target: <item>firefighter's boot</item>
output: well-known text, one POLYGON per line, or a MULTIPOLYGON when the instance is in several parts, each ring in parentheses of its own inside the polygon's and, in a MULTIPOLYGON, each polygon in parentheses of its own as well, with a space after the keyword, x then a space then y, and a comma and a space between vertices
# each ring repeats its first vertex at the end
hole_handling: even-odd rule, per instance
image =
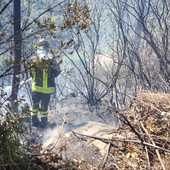
POLYGON ((55 122, 53 123, 48 122, 48 118, 46 117, 42 117, 41 120, 41 128, 45 129, 49 128, 52 129, 56 127, 56 123, 55 122))
POLYGON ((35 115, 31 116, 31 118, 32 126, 37 127, 40 125, 39 119, 38 119, 37 115, 35 115))
POLYGON ((47 117, 42 117, 41 120, 41 126, 40 124, 41 128, 46 128, 48 124, 48 120, 47 117))

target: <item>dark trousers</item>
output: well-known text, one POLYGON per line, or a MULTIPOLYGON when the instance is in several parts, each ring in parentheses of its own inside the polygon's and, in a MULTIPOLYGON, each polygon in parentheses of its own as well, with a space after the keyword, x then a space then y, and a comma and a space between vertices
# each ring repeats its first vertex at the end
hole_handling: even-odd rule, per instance
POLYGON ((32 95, 33 106, 32 111, 32 115, 37 115, 39 110, 42 115, 43 113, 45 117, 45 114, 47 117, 48 113, 48 107, 50 100, 50 98, 51 94, 46 94, 38 92, 33 92, 32 95))

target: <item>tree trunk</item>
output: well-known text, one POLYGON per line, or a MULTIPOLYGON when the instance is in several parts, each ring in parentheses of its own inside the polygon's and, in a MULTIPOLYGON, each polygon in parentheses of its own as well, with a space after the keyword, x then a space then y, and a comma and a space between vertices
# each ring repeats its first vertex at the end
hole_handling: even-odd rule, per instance
POLYGON ((19 111, 18 110, 17 99, 19 84, 20 80, 20 76, 19 76, 21 68, 21 25, 20 27, 21 23, 20 2, 20 0, 14 0, 13 8, 14 18, 13 17, 14 23, 14 71, 13 75, 12 90, 12 99, 11 97, 12 107, 15 112, 19 111))

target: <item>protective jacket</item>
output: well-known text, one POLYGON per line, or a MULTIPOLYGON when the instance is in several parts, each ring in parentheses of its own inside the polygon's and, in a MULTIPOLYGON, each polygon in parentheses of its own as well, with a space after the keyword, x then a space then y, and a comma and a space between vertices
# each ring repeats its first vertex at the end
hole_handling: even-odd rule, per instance
POLYGON ((60 67, 58 64, 53 64, 55 63, 51 60, 46 60, 42 59, 40 60, 33 60, 31 63, 31 67, 32 85, 32 91, 35 92, 39 92, 47 94, 51 94, 55 92, 55 77, 57 77, 60 73, 61 72, 60 67))

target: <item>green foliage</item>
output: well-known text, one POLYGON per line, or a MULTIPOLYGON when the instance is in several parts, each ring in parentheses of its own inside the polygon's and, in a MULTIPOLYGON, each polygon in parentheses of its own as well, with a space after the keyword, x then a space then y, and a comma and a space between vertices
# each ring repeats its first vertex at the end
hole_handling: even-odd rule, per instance
POLYGON ((6 115, 1 117, 0 128, 0 168, 2 168, 5 170, 11 170, 16 169, 14 170, 20 169, 29 170, 38 169, 32 162, 31 164, 31 160, 27 152, 27 148, 23 147, 20 140, 20 136, 24 134, 25 128, 23 125, 22 118, 23 120, 23 115, 21 114, 22 115, 15 114, 9 111, 6 115))

